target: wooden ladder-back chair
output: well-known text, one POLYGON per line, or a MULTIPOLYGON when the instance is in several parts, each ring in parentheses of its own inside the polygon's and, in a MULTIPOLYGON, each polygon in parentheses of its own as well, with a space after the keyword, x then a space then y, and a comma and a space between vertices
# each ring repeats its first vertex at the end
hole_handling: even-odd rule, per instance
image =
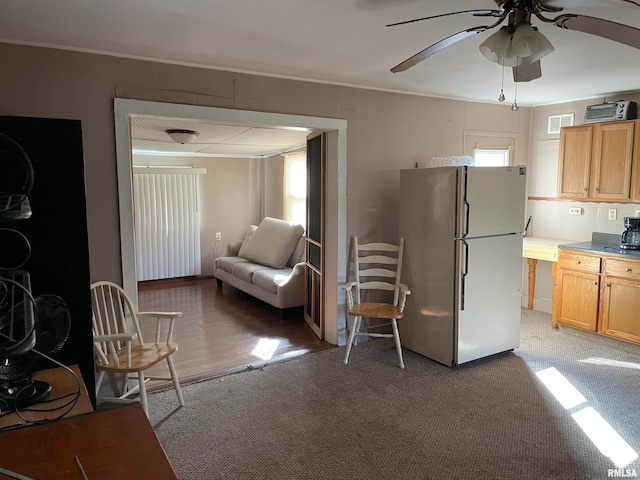
POLYGON ((171 357, 178 349, 178 344, 171 342, 175 319, 182 316, 182 312, 137 312, 125 291, 115 283, 104 281, 91 284, 93 335, 96 368, 99 372, 96 384, 96 396, 98 396, 105 372, 123 374, 122 388, 115 400, 123 400, 132 395, 139 393, 140 401, 148 417, 148 406, 145 382, 152 380, 172 380, 180 406, 185 406, 178 377, 171 357), (144 343, 138 319, 151 319, 156 319, 155 343, 144 343), (145 377, 144 371, 166 359, 171 377, 145 377), (129 389, 130 374, 137 374, 137 385, 129 389))
MULTIPOLYGON (((347 313, 355 318, 350 333, 344 363, 347 365, 352 345, 357 345, 358 336, 394 338, 401 369, 404 367, 401 345, 398 329, 397 321, 403 317, 406 298, 410 293, 408 287, 400 282, 404 244, 404 239, 400 238, 400 244, 379 243, 359 244, 357 237, 352 237, 352 246, 355 281, 348 283, 343 287, 346 293, 347 307, 347 313), (369 331, 372 326, 362 327, 362 317, 373 319, 389 319, 393 333, 380 333, 369 331), (383 303, 366 300, 363 291, 379 291, 392 292, 393 296, 392 302, 383 303)), ((389 323, 372 327, 388 327, 389 323)))

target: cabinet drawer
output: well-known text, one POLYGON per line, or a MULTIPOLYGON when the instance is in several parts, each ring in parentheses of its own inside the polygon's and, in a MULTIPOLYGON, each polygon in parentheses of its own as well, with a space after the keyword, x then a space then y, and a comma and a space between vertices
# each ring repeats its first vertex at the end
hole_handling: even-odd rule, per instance
POLYGON ((640 262, 621 259, 605 258, 604 271, 606 275, 626 278, 636 280, 640 280, 640 262))
POLYGON ((564 251, 559 251, 558 268, 568 269, 591 273, 599 273, 600 270, 601 257, 564 251))

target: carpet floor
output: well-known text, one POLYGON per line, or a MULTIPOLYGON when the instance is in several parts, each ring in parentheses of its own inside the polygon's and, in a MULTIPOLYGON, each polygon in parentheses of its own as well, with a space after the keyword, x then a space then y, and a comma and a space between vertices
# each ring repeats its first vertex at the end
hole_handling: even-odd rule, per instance
POLYGON ((405 349, 405 370, 399 369, 393 343, 384 339, 363 343, 353 348, 348 366, 342 364, 345 348, 336 348, 183 387, 186 406, 179 409, 173 389, 154 393, 149 396, 150 421, 179 479, 276 479, 280 480, 333 479, 596 479, 640 475, 640 421, 639 412, 640 347, 565 327, 552 331, 548 314, 522 309, 521 346, 514 350, 450 369, 405 349), (573 400, 560 402, 540 378, 560 378, 575 388, 573 400), (596 445, 590 437, 606 439, 603 447, 596 445))

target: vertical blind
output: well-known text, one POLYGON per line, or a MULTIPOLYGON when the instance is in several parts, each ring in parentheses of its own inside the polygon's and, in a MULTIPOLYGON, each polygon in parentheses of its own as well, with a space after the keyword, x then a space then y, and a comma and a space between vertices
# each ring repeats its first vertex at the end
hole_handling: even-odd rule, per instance
POLYGON ((198 182, 196 174, 185 173, 173 174, 158 174, 134 173, 134 198, 135 232, 137 279, 140 281, 196 275, 201 273, 200 233, 200 222, 198 208, 198 182))

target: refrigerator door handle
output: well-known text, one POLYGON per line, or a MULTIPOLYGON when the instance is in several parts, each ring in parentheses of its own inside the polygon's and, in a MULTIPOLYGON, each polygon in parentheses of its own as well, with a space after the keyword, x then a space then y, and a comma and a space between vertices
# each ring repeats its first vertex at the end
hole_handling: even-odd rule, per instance
POLYGON ((460 295, 460 311, 464 310, 465 302, 465 285, 466 277, 468 273, 469 265, 469 259, 468 255, 469 251, 468 243, 463 239, 461 241, 463 248, 464 261, 463 262, 463 270, 461 276, 460 295))
POLYGON ((462 186, 463 196, 462 200, 464 211, 464 230, 462 233, 461 237, 464 238, 468 235, 469 231, 470 223, 470 205, 467 198, 467 167, 463 167, 463 188, 462 186))

